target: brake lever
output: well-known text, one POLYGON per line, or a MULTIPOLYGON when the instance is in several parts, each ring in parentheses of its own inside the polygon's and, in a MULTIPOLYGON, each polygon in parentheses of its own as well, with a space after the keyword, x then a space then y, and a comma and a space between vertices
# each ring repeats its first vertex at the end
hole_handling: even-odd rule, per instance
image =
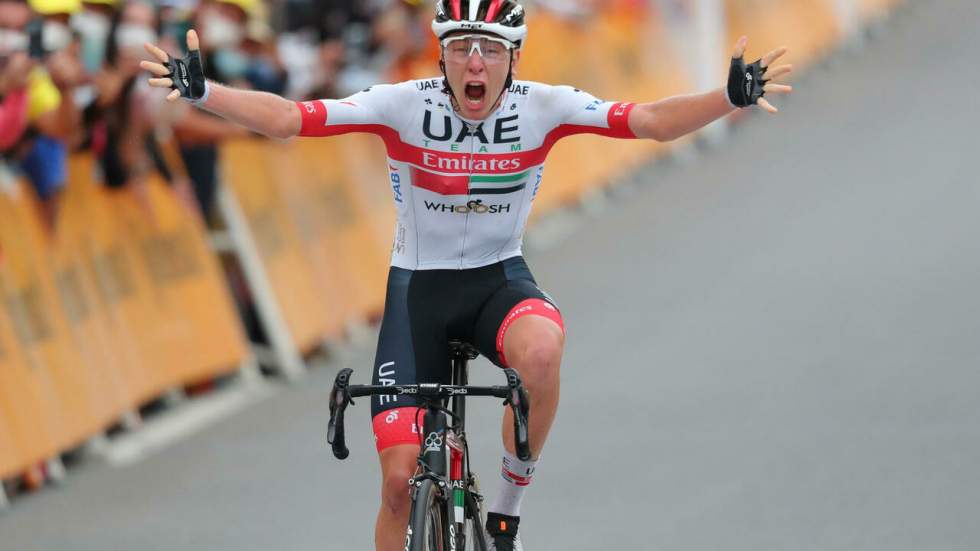
POLYGON ((510 368, 505 368, 504 372, 506 376, 510 394, 505 401, 505 404, 510 405, 514 414, 514 426, 515 448, 519 459, 526 461, 531 460, 531 453, 529 443, 528 419, 530 406, 526 390, 517 372, 510 368))
POLYGON ((349 450, 346 445, 345 438, 344 416, 347 406, 354 403, 348 391, 350 380, 353 370, 348 368, 340 371, 337 376, 329 398, 330 419, 328 423, 328 432, 327 439, 332 448, 333 453, 338 460, 345 460, 349 455, 349 450))

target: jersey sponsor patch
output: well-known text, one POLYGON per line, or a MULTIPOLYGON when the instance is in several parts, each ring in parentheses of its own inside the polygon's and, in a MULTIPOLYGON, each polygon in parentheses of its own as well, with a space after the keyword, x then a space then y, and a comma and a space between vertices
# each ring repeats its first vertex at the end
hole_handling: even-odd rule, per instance
POLYGON ((474 175, 466 176, 445 175, 426 171, 416 168, 412 168, 412 181, 414 186, 443 195, 503 195, 517 192, 525 189, 530 171, 520 173, 496 175, 474 175))

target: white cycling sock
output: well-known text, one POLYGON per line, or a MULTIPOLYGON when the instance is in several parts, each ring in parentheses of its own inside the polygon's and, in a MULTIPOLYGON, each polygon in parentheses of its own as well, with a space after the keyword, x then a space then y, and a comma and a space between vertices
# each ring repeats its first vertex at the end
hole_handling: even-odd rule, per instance
POLYGON ((502 462, 501 481, 498 487, 498 491, 487 511, 516 517, 520 515, 520 507, 525 492, 531 481, 538 460, 523 461, 505 451, 502 462))

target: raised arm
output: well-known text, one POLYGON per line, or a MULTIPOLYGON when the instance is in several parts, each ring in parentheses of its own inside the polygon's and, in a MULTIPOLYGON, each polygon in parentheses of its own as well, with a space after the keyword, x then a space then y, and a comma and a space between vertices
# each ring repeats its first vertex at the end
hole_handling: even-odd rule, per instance
POLYGON ((741 37, 736 44, 730 71, 728 86, 706 93, 672 97, 656 102, 636 105, 629 114, 629 127, 638 138, 648 138, 660 141, 670 141, 695 131, 739 108, 756 104, 772 114, 779 111, 761 96, 767 93, 789 93, 793 89, 789 86, 772 83, 772 80, 792 71, 791 64, 768 69, 774 61, 787 52, 786 48, 778 48, 752 64, 746 65, 743 60, 747 37, 741 37))
POLYGON ((281 139, 287 139, 297 135, 300 131, 302 122, 300 112, 295 102, 270 93, 241 90, 210 82, 208 98, 197 106, 266 136, 281 139))
POLYGON ((248 128, 253 131, 273 138, 287 139, 298 134, 302 126, 301 113, 295 102, 270 93, 236 89, 205 80, 200 56, 198 36, 193 29, 187 32, 188 56, 182 60, 173 58, 154 44, 146 44, 144 48, 160 62, 143 61, 140 66, 156 76, 148 81, 153 86, 174 90, 166 97, 169 102, 182 98, 201 108, 248 128))

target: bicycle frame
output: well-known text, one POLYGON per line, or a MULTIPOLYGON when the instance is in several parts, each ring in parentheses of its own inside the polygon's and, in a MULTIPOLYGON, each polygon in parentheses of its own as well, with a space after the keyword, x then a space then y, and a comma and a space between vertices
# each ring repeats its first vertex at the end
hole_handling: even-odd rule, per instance
MULTIPOLYGON (((529 459, 528 426, 529 402, 520 377, 514 369, 504 368, 507 386, 479 387, 468 386, 468 360, 476 358, 478 354, 474 348, 459 342, 451 342, 453 384, 426 383, 411 385, 350 385, 352 370, 343 368, 338 375, 330 395, 330 420, 328 426, 328 440, 336 457, 342 460, 350 456, 345 441, 344 418, 346 407, 353 403, 352 398, 362 396, 389 395, 414 395, 420 402, 420 413, 424 412, 420 433, 419 471, 408 481, 412 488, 413 513, 418 502, 416 493, 430 480, 439 500, 446 528, 442 536, 445 549, 456 550, 464 534, 467 506, 477 510, 480 499, 475 478, 469 469, 465 429, 465 397, 470 396, 486 396, 502 398, 514 413, 515 442, 518 458, 529 459), (451 409, 446 409, 446 404, 451 402, 451 409)), ((482 532, 481 519, 475 517, 473 525, 481 538, 482 532)))
MULTIPOLYGON (((448 416, 443 405, 431 399, 425 402, 421 434, 423 438, 418 460, 421 472, 408 481, 413 490, 421 486, 423 480, 431 479, 443 494, 443 499, 449 504, 445 509, 448 532, 445 537, 451 541, 446 541, 447 549, 456 549, 457 543, 461 548, 466 544, 462 541, 466 519, 466 498, 469 493, 477 503, 483 502, 477 486, 475 476, 469 471, 468 452, 465 430, 465 394, 454 394, 451 399, 451 405, 448 416)), ((468 384, 468 360, 476 358, 476 352, 462 348, 455 348, 452 360, 452 385, 464 387, 468 384)), ((474 519, 478 530, 482 530, 481 519, 474 519)))

